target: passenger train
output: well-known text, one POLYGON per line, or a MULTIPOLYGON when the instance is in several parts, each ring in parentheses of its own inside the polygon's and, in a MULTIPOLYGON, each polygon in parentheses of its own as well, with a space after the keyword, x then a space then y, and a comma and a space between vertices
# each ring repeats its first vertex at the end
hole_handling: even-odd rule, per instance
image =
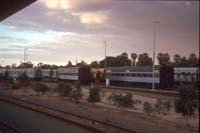
POLYGON ((151 87, 153 82, 154 82, 156 87, 163 88, 172 88, 173 86, 173 75, 174 73, 173 68, 169 67, 165 67, 159 68, 160 67, 155 67, 154 72, 154 76, 153 78, 152 66, 146 66, 142 67, 119 67, 107 68, 106 72, 106 76, 108 83, 109 84, 113 85, 130 86, 147 87, 147 88, 151 87))
POLYGON ((197 67, 158 67, 156 66, 154 70, 155 77, 153 79, 153 75, 152 66, 139 66, 135 67, 110 67, 106 68, 106 70, 102 68, 97 68, 91 69, 87 67, 63 67, 56 69, 50 69, 32 68, 28 68, 24 69, 20 68, 14 68, 8 69, 4 68, 0 68, 0 73, 1 75, 5 73, 7 71, 9 74, 9 76, 15 79, 20 76, 24 71, 30 79, 39 79, 43 81, 79 81, 83 84, 88 84, 92 82, 92 78, 94 78, 94 80, 98 80, 98 82, 102 82, 105 83, 105 82, 110 85, 129 86, 141 87, 150 88, 153 82, 155 83, 155 87, 160 88, 171 88, 175 85, 183 82, 186 83, 194 83, 199 84, 199 68, 197 67))

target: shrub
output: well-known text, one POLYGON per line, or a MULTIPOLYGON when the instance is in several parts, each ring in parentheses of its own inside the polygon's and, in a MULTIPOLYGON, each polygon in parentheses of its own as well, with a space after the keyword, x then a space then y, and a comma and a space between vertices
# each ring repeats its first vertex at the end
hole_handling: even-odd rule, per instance
POLYGON ((175 109, 177 113, 181 113, 184 118, 186 119, 188 125, 189 127, 189 119, 193 118, 191 117, 195 118, 195 112, 197 108, 198 101, 198 97, 196 92, 194 88, 190 85, 180 85, 179 88, 178 95, 179 93, 179 98, 177 98, 174 102, 175 109))
POLYGON ((172 101, 168 100, 164 102, 164 106, 167 112, 169 112, 171 108, 172 107, 171 102, 172 101))
POLYGON ((72 89, 72 85, 70 83, 60 82, 59 84, 58 82, 57 89, 57 90, 60 95, 60 96, 65 97, 66 97, 70 96, 72 89))
POLYGON ((132 95, 129 93, 125 95, 118 94, 120 95, 114 94, 113 94, 110 96, 109 96, 108 100, 111 101, 113 101, 116 106, 121 109, 132 108, 134 108, 134 102, 132 98, 132 95))
POLYGON ((87 99, 88 102, 92 102, 93 103, 102 101, 101 100, 100 93, 101 89, 99 87, 95 86, 91 88, 89 92, 89 97, 87 99))
POLYGON ((36 91, 37 92, 41 92, 43 94, 49 91, 51 89, 47 88, 49 87, 44 84, 38 83, 36 83, 32 85, 32 89, 36 91))
POLYGON ((14 90, 16 90, 20 88, 21 87, 17 84, 15 83, 11 85, 11 89, 14 90))
POLYGON ((142 101, 137 99, 133 101, 135 102, 133 103, 137 104, 141 104, 142 102, 142 101))
POLYGON ((147 115, 149 115, 153 112, 153 108, 151 104, 148 102, 144 102, 143 105, 143 109, 146 114, 147 112, 147 115))
POLYGON ((158 98, 156 104, 155 105, 156 113, 157 111, 160 115, 161 111, 163 111, 164 107, 163 105, 164 105, 162 100, 159 98, 158 98))
POLYGON ((72 90, 71 94, 72 102, 74 100, 76 103, 81 99, 82 95, 82 91, 80 82, 75 82, 74 87, 72 90))

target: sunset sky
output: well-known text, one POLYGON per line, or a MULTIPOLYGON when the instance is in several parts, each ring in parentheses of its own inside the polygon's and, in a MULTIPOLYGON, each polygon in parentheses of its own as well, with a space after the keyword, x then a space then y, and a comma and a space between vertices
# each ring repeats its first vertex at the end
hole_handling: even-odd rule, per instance
POLYGON ((195 53, 199 56, 199 2, 195 1, 191 2, 187 1, 144 1, 120 0, 38 0, 38 1, 29 6, 6 19, 0 23, 0 64, 9 64, 10 65, 14 63, 19 64, 23 59, 23 54, 24 48, 28 48, 28 59, 36 65, 37 63, 41 62, 51 64, 66 65, 69 60, 74 64, 76 60, 80 61, 83 60, 89 63, 94 60, 102 60, 104 57, 104 47, 103 40, 108 42, 107 56, 114 56, 126 51, 129 55, 132 51, 139 54, 146 52, 152 57, 153 35, 153 21, 159 21, 160 23, 156 32, 156 52, 168 52, 170 55, 179 54, 187 57, 190 53, 195 53))

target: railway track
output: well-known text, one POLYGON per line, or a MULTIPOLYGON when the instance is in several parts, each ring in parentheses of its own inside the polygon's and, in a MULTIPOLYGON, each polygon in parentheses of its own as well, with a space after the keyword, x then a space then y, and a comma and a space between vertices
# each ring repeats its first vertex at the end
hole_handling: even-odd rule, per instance
POLYGON ((21 130, 11 124, 4 120, 0 119, 0 133, 23 133, 21 130))
POLYGON ((14 96, 13 96, 6 94, 0 94, 0 100, 14 104, 31 110, 53 117, 60 120, 72 123, 87 129, 95 132, 116 133, 128 133, 132 132, 133 133, 137 133, 137 132, 132 130, 117 126, 112 124, 97 120, 85 117, 75 114, 70 113, 55 109, 56 108, 51 108, 47 106, 37 104, 32 102, 17 98, 14 96))
POLYGON ((97 85, 100 86, 102 88, 103 88, 111 90, 119 90, 123 91, 138 92, 152 94, 165 96, 176 97, 178 96, 178 93, 174 91, 157 90, 152 91, 151 89, 136 88, 126 87, 122 87, 110 86, 106 87, 105 85, 97 85))

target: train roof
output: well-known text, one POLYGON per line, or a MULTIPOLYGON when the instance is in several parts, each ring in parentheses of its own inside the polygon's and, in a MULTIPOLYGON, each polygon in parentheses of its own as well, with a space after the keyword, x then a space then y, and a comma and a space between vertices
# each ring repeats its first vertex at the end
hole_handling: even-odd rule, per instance
POLYGON ((61 67, 57 69, 73 69, 86 68, 90 68, 86 66, 82 66, 80 67, 74 66, 76 67, 61 67))
POLYGON ((185 71, 192 70, 198 70, 200 68, 198 67, 174 67, 174 70, 187 70, 185 71))
MULTIPOLYGON (((136 66, 134 67, 109 67, 105 69, 107 70, 151 70, 154 68, 151 66, 136 66)), ((158 70, 160 67, 159 66, 155 66, 155 70, 158 70)))

